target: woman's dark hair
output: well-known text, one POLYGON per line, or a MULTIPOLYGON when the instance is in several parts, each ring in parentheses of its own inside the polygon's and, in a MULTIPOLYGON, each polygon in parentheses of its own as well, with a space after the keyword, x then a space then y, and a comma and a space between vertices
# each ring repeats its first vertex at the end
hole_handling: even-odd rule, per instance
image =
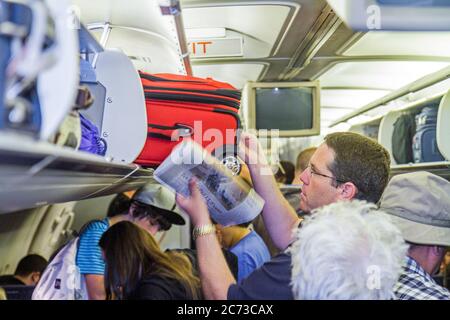
POLYGON ((167 252, 162 252, 156 241, 150 234, 133 223, 128 221, 122 221, 112 226, 104 233, 99 242, 99 245, 104 252, 104 258, 106 263, 105 278, 105 287, 108 300, 115 299, 128 299, 137 288, 139 282, 143 277, 157 275, 177 280, 182 284, 186 291, 187 296, 190 296, 197 300, 200 296, 200 281, 198 277, 194 275, 192 265, 189 259, 183 254, 171 251, 167 252))

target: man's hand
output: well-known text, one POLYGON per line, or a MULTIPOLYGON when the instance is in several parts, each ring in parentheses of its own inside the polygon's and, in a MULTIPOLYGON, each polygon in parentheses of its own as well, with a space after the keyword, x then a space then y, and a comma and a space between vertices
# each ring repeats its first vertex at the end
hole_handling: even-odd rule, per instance
POLYGON ((176 199, 179 206, 189 215, 192 222, 194 226, 197 226, 211 223, 207 206, 205 201, 197 185, 196 179, 194 178, 189 181, 190 197, 185 197, 177 192, 176 199))
POLYGON ((253 165, 267 165, 267 160, 264 151, 257 138, 254 134, 243 132, 240 136, 238 152, 239 157, 246 163, 249 167, 253 165))

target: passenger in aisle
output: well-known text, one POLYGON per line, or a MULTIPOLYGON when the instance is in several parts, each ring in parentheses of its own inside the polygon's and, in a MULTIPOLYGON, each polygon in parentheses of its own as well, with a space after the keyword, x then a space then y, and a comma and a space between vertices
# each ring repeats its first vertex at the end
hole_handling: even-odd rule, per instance
POLYGON ((450 182, 429 172, 420 171, 394 176, 389 183, 380 201, 380 209, 388 214, 393 223, 400 229, 405 240, 410 246, 403 267, 403 271, 394 289, 397 298, 403 300, 450 300, 450 292, 445 288, 438 285, 432 278, 438 271, 447 249, 450 245, 450 182))
POLYGON ((269 251, 263 240, 255 231, 250 228, 251 220, 249 222, 237 225, 225 227, 219 224, 216 224, 216 228, 223 248, 229 251, 237 256, 238 264, 238 271, 237 282, 240 282, 256 269, 271 258, 269 251))
MULTIPOLYGON (((307 169, 302 173, 301 178, 304 184, 301 197, 301 209, 308 212, 312 210, 337 201, 359 199, 374 203, 378 201, 388 181, 390 160, 388 152, 377 142, 358 134, 349 132, 329 134, 313 155, 307 169)), ((227 267, 220 251, 220 247, 214 235, 209 233, 203 233, 196 239, 203 291, 207 299, 293 299, 291 284, 291 255, 286 252, 279 254, 247 277, 241 284, 237 284, 227 267)), ((300 226, 302 220, 284 198, 279 189, 268 164, 255 136, 242 133, 240 154, 249 166, 255 189, 265 200, 263 218, 273 241, 281 250, 285 250, 293 241, 293 231, 300 226)), ((207 208, 195 182, 191 181, 190 186, 191 194, 188 198, 177 194, 178 203, 190 216, 195 230, 204 230, 211 222, 207 208)))
POLYGON ((35 286, 39 281, 42 274, 47 266, 48 262, 46 259, 39 255, 35 254, 31 254, 22 258, 19 262, 16 268, 14 275, 6 275, 0 276, 0 285, 18 285, 35 286))
POLYGON ((394 298, 393 288, 400 274, 407 247, 398 228, 393 225, 388 217, 380 215, 376 210, 376 206, 363 201, 354 200, 334 203, 315 210, 305 218, 301 228, 296 229, 296 240, 288 251, 292 254, 292 284, 295 300, 385 300, 394 298))

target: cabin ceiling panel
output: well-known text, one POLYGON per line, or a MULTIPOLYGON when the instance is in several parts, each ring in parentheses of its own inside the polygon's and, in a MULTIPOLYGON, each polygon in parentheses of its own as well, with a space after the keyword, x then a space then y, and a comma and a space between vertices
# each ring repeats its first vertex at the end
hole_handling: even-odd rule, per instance
POLYGON ((323 108, 322 106, 321 111, 321 122, 331 122, 335 120, 335 119, 346 115, 349 111, 348 109, 342 108, 323 108))
POLYGON ((372 101, 382 97, 389 93, 389 91, 377 90, 327 90, 321 89, 321 106, 330 107, 347 108, 346 114, 350 112, 355 109, 361 107, 367 104, 372 101))
POLYGON ((173 33, 169 21, 172 17, 162 15, 157 1, 151 0, 134 0, 130 1, 122 0, 72 0, 73 4, 79 13, 81 22, 87 25, 92 23, 105 22, 115 25, 131 27, 155 32, 171 40, 173 33))
POLYGON ((216 80, 230 83, 231 84, 241 90, 247 81, 256 81, 264 68, 264 64, 219 64, 213 65, 210 64, 206 65, 193 65, 193 72, 195 76, 202 77, 212 77, 216 80))
POLYGON ((321 76, 319 78, 322 87, 364 87, 368 88, 394 90, 402 87, 426 75, 437 71, 446 67, 450 64, 441 62, 407 61, 369 61, 367 62, 347 62, 339 63, 335 65, 321 76))
POLYGON ((437 33, 425 32, 368 32, 352 46, 343 53, 347 56, 359 56, 370 55, 375 56, 382 55, 437 56, 447 57, 450 56, 450 32, 441 32, 437 33))
POLYGON ((338 51, 355 36, 355 32, 349 29, 342 23, 338 28, 323 46, 321 47, 308 64, 302 66, 302 70, 291 80, 293 81, 316 80, 318 74, 320 75, 322 71, 326 69, 330 64, 334 62, 338 51))
MULTIPOLYGON (((209 7, 187 8, 182 9, 183 15, 184 25, 186 29, 203 28, 224 28, 229 32, 233 32, 265 44, 267 49, 258 54, 261 57, 268 56, 273 48, 291 9, 289 6, 281 5, 246 5, 238 4, 231 6, 215 6, 209 7)), ((253 52, 253 48, 249 45, 247 52, 253 52)))

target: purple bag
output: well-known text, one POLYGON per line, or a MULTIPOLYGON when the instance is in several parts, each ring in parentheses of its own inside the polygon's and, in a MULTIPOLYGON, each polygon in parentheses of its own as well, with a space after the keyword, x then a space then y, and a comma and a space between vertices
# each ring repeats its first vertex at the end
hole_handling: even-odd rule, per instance
POLYGON ((81 140, 80 145, 78 149, 84 151, 103 156, 105 155, 107 149, 107 145, 105 139, 101 138, 97 127, 89 120, 80 113, 81 136, 81 140))

